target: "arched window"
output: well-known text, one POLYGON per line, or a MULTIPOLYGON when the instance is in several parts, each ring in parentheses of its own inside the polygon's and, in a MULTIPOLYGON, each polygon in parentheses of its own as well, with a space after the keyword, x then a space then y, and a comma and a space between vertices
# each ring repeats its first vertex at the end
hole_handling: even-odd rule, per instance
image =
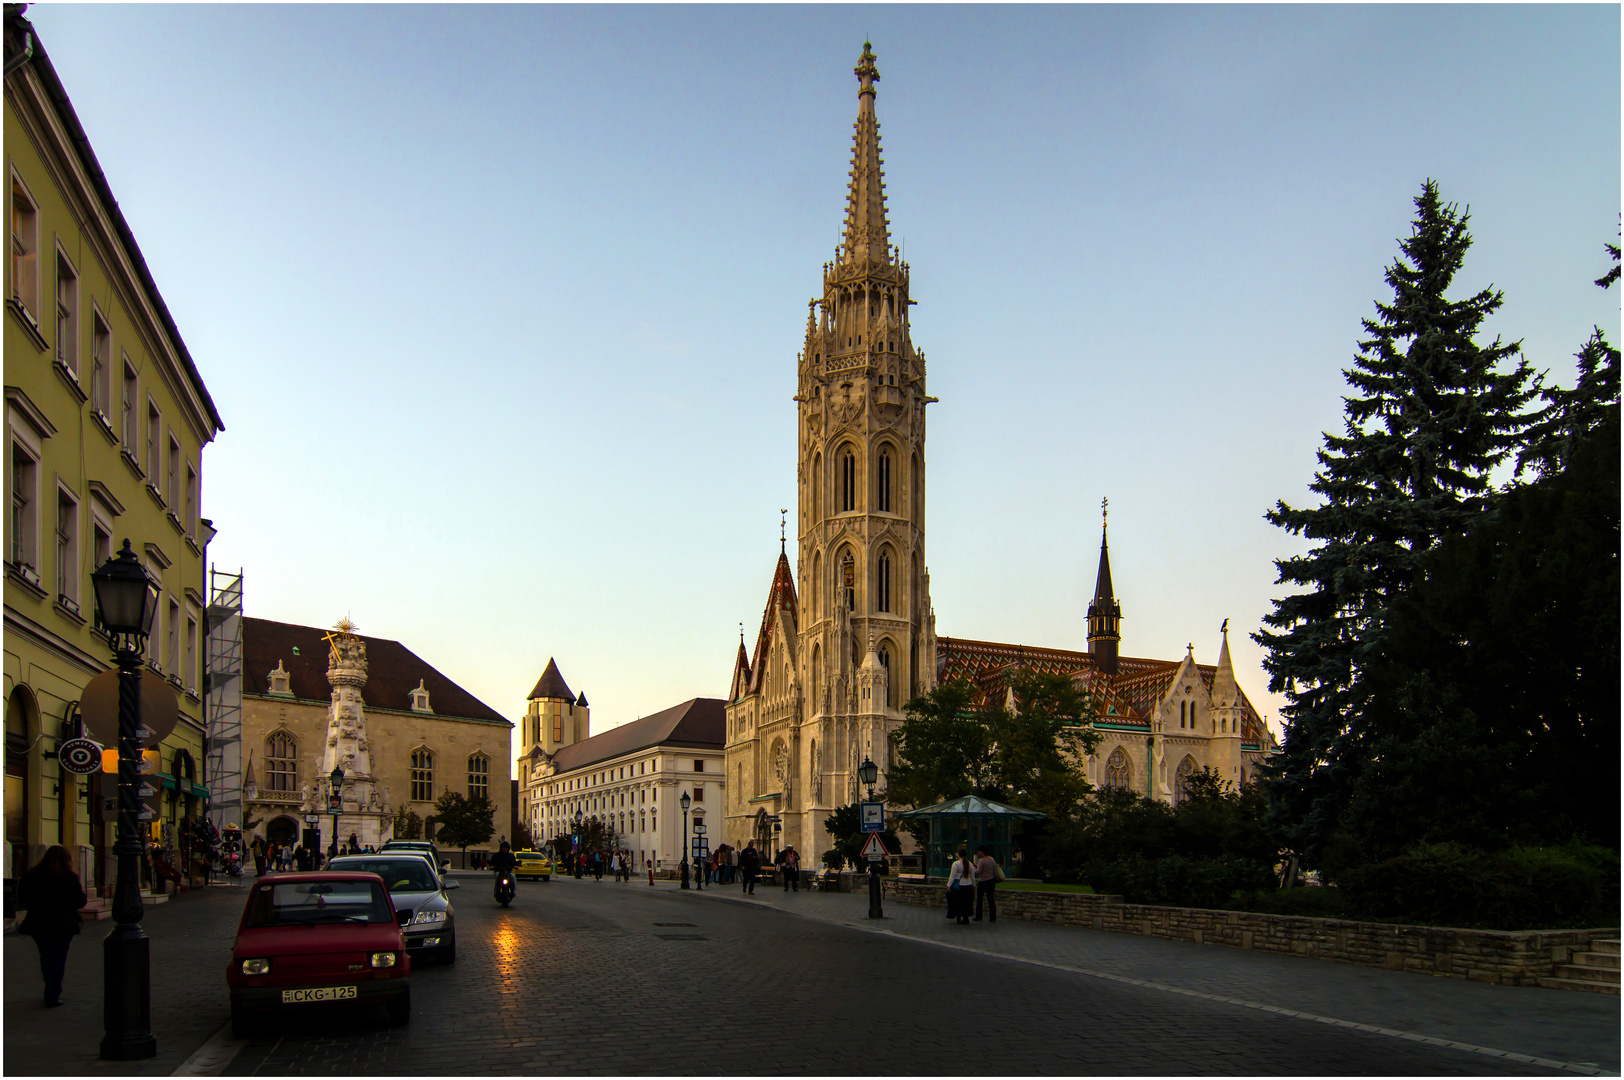
POLYGON ((822 577, 823 571, 821 551, 814 551, 812 566, 812 579, 811 588, 807 590, 808 598, 808 619, 817 619, 821 605, 821 597, 824 583, 822 577))
POLYGON ((1180 763, 1175 773, 1174 796, 1175 805, 1183 803, 1188 797, 1188 781, 1199 770, 1193 757, 1187 755, 1180 763))
POLYGON ((1182 729, 1186 727, 1186 702, 1181 700, 1179 704, 1180 706, 1180 715, 1179 720, 1180 728, 1182 729))
POLYGON ((855 565, 853 556, 848 549, 843 556, 840 569, 840 581, 841 599, 848 611, 855 611, 855 565))
POLYGON ((840 460, 841 478, 841 508, 843 512, 854 511, 856 507, 856 464, 854 451, 849 446, 842 449, 840 460))
POLYGON ((811 501, 810 510, 810 520, 815 523, 822 520, 826 511, 821 499, 821 475, 822 461, 820 454, 814 456, 812 464, 810 497, 811 501))
POLYGON ((411 801, 434 802, 434 778, 433 774, 434 758, 433 753, 424 746, 412 751, 410 758, 411 801))
POLYGON ((1124 749, 1119 746, 1111 753, 1106 763, 1104 787, 1125 790, 1130 789, 1132 785, 1132 765, 1124 749))
POLYGON ((298 790, 297 764, 297 742, 292 734, 284 730, 277 730, 268 736, 265 743, 265 756, 267 772, 266 790, 276 792, 294 792, 298 790))
POLYGON ((490 760, 484 753, 475 753, 468 758, 468 785, 467 798, 472 799, 480 797, 489 798, 490 770, 490 760))
POLYGON ((897 707, 898 693, 897 679, 894 672, 892 662, 892 649, 889 642, 881 642, 877 648, 877 654, 881 664, 886 670, 887 678, 886 705, 893 708, 897 707))
POLYGON ((876 569, 876 610, 883 612, 888 612, 892 610, 891 599, 891 573, 892 561, 889 549, 883 549, 879 557, 876 569))
POLYGON ((876 509, 880 512, 890 512, 892 508, 892 454, 889 447, 881 447, 876 464, 876 509))

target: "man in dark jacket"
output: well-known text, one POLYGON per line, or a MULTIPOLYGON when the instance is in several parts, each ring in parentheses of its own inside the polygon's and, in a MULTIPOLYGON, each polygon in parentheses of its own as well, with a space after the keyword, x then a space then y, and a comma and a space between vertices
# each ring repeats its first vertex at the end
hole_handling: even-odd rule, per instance
POLYGON ((74 936, 79 934, 82 920, 79 913, 86 903, 86 896, 65 848, 59 845, 48 849, 40 863, 26 873, 19 882, 18 905, 27 912, 19 931, 34 937, 40 954, 40 964, 44 985, 44 1003, 46 1007, 59 1006, 69 946, 74 936))
POLYGON ((760 856, 751 840, 740 855, 739 864, 742 877, 742 891, 749 895, 753 895, 757 876, 761 863, 760 856))

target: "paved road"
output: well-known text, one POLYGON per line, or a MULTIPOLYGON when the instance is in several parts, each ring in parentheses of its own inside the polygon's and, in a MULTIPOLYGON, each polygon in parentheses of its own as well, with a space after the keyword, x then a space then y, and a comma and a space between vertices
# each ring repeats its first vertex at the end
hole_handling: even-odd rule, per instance
MULTIPOLYGON (((1052 946, 1043 965, 1012 959, 911 938, 949 932, 983 936, 968 947, 1015 949, 1032 930, 1076 938, 1076 932, 1004 921, 995 926, 949 927, 932 912, 891 906, 886 934, 861 926, 862 898, 764 895, 746 904, 731 889, 699 894, 610 881, 525 883, 514 907, 503 911, 490 900, 483 878, 468 877, 457 895, 459 954, 455 966, 414 971, 414 1021, 400 1030, 367 1013, 309 1013, 241 1044, 220 1033, 208 1047, 216 1070, 235 1075, 549 1073, 945 1074, 964 1071, 964 1047, 979 1047, 978 1070, 1006 1074, 1540 1074, 1551 1069, 1235 1005, 1218 997, 1246 998, 1266 983, 1256 971, 1217 997, 1196 997, 1123 980, 1146 975, 1079 974, 1106 964, 1066 965, 1069 955, 1052 946), (807 919, 772 909, 797 904, 807 919)), ((31 942, 6 938, 6 1073, 96 1074, 173 1072, 226 1018, 222 970, 241 896, 215 894, 155 908, 146 923, 154 939, 155 1027, 162 1057, 137 1069, 104 1066, 94 1059, 99 1020, 99 952, 94 931, 75 945, 63 1009, 42 1010, 31 942)), ((1236 951, 1191 946, 1207 956, 1253 959, 1236 951)), ((1313 964, 1346 981, 1361 969, 1313 964)), ((1532 990, 1554 1003, 1591 996, 1532 990)), ((1617 1056, 1617 998, 1611 1000, 1613 1061, 1617 1056)), ((1502 990, 1452 982, 1449 990, 1502 990)))

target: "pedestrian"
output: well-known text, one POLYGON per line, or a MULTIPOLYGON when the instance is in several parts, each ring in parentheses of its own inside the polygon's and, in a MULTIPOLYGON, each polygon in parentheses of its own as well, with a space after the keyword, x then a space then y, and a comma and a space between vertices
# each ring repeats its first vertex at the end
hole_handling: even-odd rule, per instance
POLYGON ((592 858, 592 869, 595 881, 601 881, 604 870, 604 861, 602 851, 594 851, 592 858))
POLYGON ((254 863, 256 876, 262 876, 266 869, 266 846, 263 837, 255 835, 250 844, 250 850, 254 863))
POLYGON ((985 900, 988 913, 988 923, 996 922, 996 908, 995 887, 1002 871, 985 845, 978 849, 978 857, 975 864, 975 883, 976 895, 974 921, 982 921, 983 900, 985 900))
POLYGON ((79 934, 82 920, 79 913, 87 901, 80 879, 74 871, 67 850, 62 845, 52 845, 46 852, 40 863, 26 873, 19 883, 17 902, 27 912, 19 931, 34 937, 39 951, 41 973, 44 981, 44 1004, 47 1008, 59 1006, 68 952, 73 936, 79 934))
POLYGON ((773 862, 775 870, 778 872, 781 882, 785 884, 787 892, 787 881, 784 876, 783 869, 787 849, 781 847, 775 854, 773 862))
POLYGON ((782 867, 782 873, 784 877, 785 891, 799 891, 799 857, 794 847, 792 846, 785 849, 782 867))
POLYGON ((958 850, 956 858, 951 868, 947 888, 948 918, 955 919, 959 925, 968 925, 971 904, 973 871, 966 848, 961 846, 958 850))
POLYGON ((741 886, 741 891, 748 895, 754 895, 756 879, 761 863, 760 856, 754 846, 753 841, 749 841, 740 856, 741 886))

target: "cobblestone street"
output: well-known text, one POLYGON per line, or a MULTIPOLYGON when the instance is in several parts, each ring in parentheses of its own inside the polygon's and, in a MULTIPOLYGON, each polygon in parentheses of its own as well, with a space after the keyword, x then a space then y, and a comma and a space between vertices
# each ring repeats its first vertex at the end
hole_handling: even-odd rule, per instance
POLYGON ((406 1029, 391 1029, 371 1013, 314 1013, 278 1023, 245 1043, 228 1040, 223 968, 241 899, 237 890, 220 890, 151 909, 145 924, 153 938, 154 1025, 161 1057, 133 1068, 102 1064, 95 1057, 100 1025, 100 923, 73 945, 64 1009, 42 1010, 32 942, 6 938, 6 1073, 11 1074, 169 1074, 192 1058, 190 1071, 242 1075, 527 1073, 948 1074, 968 1045, 992 1056, 991 1072, 1007 1074, 1541 1074, 1556 1071, 1532 1062, 1463 1051, 1345 1026, 1362 1023, 1523 1053, 1532 1032, 1585 1053, 1559 1057, 1580 1072, 1617 1071, 1618 998, 1494 987, 1017 923, 952 928, 933 911, 889 905, 883 931, 865 925, 863 896, 759 892, 751 902, 729 888, 683 893, 673 886, 561 880, 526 884, 508 911, 491 901, 482 876, 459 874, 457 964, 414 970, 414 1016, 406 1029), (1267 1010, 1291 1009, 1344 1022, 1341 1026, 1267 1010))

